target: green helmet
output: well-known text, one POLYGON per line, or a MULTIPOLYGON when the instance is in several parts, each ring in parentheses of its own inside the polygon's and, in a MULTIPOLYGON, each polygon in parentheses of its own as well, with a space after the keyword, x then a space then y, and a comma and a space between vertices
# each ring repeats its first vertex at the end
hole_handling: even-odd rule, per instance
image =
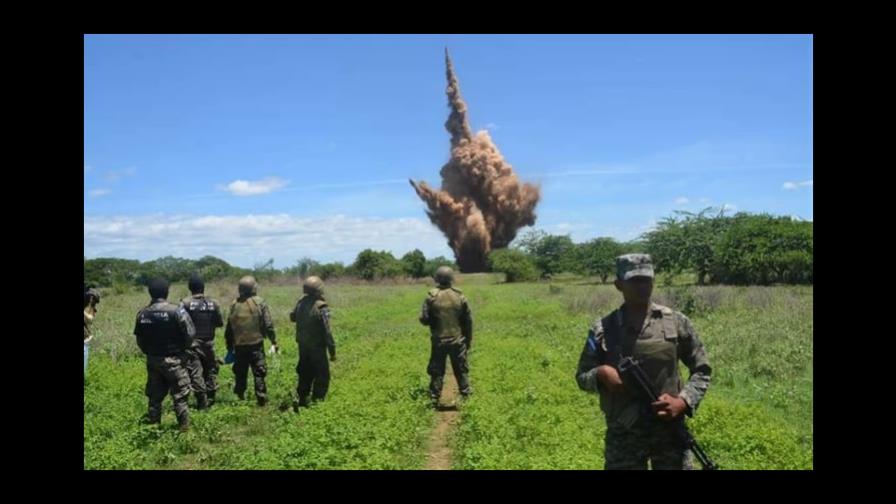
POLYGON ((434 276, 434 280, 440 285, 450 285, 453 281, 453 271, 451 267, 445 266, 440 266, 436 271, 434 276))
POLYGON ((303 290, 306 294, 319 295, 317 296, 323 295, 323 281, 319 277, 315 276, 310 276, 304 280, 303 285, 303 290))
POLYGON ((240 296, 247 297, 257 294, 257 283, 255 278, 250 275, 246 275, 239 279, 238 288, 240 296))

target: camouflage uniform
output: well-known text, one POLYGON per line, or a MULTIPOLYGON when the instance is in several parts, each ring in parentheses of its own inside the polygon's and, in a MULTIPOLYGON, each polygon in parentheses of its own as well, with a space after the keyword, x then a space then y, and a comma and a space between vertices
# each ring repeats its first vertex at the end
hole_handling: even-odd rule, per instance
POLYGON ((263 341, 264 337, 268 337, 272 345, 276 345, 276 336, 269 307, 261 297, 254 295, 246 297, 240 297, 231 304, 225 335, 227 349, 234 353, 233 371, 235 375, 234 391, 240 399, 244 399, 247 386, 247 374, 250 366, 253 374, 256 399, 259 405, 264 405, 267 401, 265 378, 267 372, 263 341))
POLYGON ((151 424, 161 422, 162 403, 169 390, 174 403, 174 409, 181 428, 186 428, 189 424, 187 401, 190 391, 190 379, 184 366, 186 348, 190 347, 195 334, 195 328, 189 316, 182 306, 173 305, 163 298, 152 299, 150 305, 138 312, 134 330, 138 346, 146 354, 147 378, 145 393, 149 399, 148 420, 151 424))
POLYGON ((322 296, 306 294, 298 301, 296 306, 290 314, 290 320, 296 324, 296 339, 299 349, 299 359, 296 370, 298 375, 297 393, 298 405, 303 406, 307 405, 309 393, 314 400, 323 400, 327 393, 330 379, 329 364, 327 357, 328 351, 331 358, 335 358, 335 344, 329 323, 330 313, 328 305, 322 296))
POLYGON ((430 386, 430 398, 436 404, 442 394, 446 357, 450 358, 452 367, 460 392, 464 396, 468 396, 471 392, 467 354, 472 342, 472 314, 467 300, 461 291, 449 285, 440 285, 430 291, 422 306, 420 320, 421 324, 429 326, 431 333, 431 354, 427 370, 431 377, 430 386))
POLYGON ((181 303, 193 321, 196 331, 196 337, 191 348, 187 350, 188 359, 187 368, 191 378, 191 386, 196 396, 198 409, 204 409, 209 404, 213 404, 218 387, 217 383, 218 365, 216 361, 214 345, 215 329, 223 326, 223 318, 219 303, 201 293, 197 293, 182 299, 181 303))
POLYGON ((605 443, 605 469, 646 469, 649 459, 653 469, 692 469, 692 455, 676 431, 676 422, 684 422, 684 417, 693 415, 709 387, 711 370, 704 347, 689 319, 681 313, 652 302, 640 330, 626 323, 623 306, 593 324, 588 333, 576 373, 576 380, 582 390, 598 393, 607 424, 605 443), (647 401, 631 383, 624 382, 624 389, 618 393, 610 393, 597 377, 597 367, 604 364, 616 367, 620 355, 632 356, 640 362, 643 369, 653 380, 653 385, 659 396, 664 393, 681 398, 686 404, 685 415, 669 421, 659 420, 647 401), (677 361, 682 360, 691 373, 688 381, 683 386, 677 361))

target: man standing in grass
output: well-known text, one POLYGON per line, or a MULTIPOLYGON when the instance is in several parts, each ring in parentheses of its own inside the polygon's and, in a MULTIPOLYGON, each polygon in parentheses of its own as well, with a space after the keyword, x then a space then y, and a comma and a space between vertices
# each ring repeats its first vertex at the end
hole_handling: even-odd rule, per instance
POLYGON ((256 399, 259 406, 265 406, 267 402, 267 394, 265 380, 267 372, 263 341, 266 336, 271 340, 271 352, 277 352, 275 331, 269 306, 257 293, 257 283, 254 277, 247 275, 240 279, 238 285, 239 297, 231 304, 225 336, 228 352, 233 352, 234 356, 233 370, 235 377, 234 392, 241 400, 245 399, 248 369, 252 369, 256 399))
POLYGON ((167 300, 169 285, 165 279, 154 279, 147 285, 152 300, 149 305, 138 312, 134 332, 139 348, 146 354, 147 380, 145 392, 149 399, 148 423, 160 423, 162 412, 162 402, 170 390, 176 415, 181 431, 186 431, 189 427, 189 417, 187 401, 190 391, 190 378, 185 368, 186 360, 185 351, 190 347, 195 336, 195 329, 192 321, 183 306, 171 304, 167 300))
POLYGON ((430 327, 431 337, 431 354, 427 370, 431 377, 430 386, 430 395, 433 407, 438 407, 443 385, 446 357, 450 358, 452 367, 461 394, 465 399, 472 392, 469 380, 468 354, 472 341, 472 315, 467 299, 460 290, 452 287, 453 271, 450 267, 442 266, 437 269, 434 278, 438 284, 436 288, 431 289, 423 303, 419 320, 422 324, 430 327))
POLYGON ((692 455, 671 423, 684 422, 684 414, 692 417, 710 385, 711 368, 703 345, 689 319, 681 313, 651 302, 654 274, 650 256, 645 254, 628 254, 616 258, 617 271, 616 288, 623 294, 624 302, 621 307, 594 323, 589 331, 576 374, 577 383, 582 390, 598 393, 607 424, 605 443, 605 469, 647 469, 648 459, 653 469, 692 469, 692 455), (622 382, 617 366, 622 356, 632 357, 640 363, 660 397, 658 401, 650 404, 640 394, 635 383, 622 382), (690 370, 690 379, 682 386, 678 364, 679 358, 690 370))
POLYGON ((180 301, 193 321, 196 329, 196 337, 191 348, 187 351, 189 359, 187 367, 191 377, 191 383, 197 402, 197 409, 201 410, 206 409, 214 403, 216 394, 218 367, 215 356, 214 341, 216 328, 223 326, 223 319, 219 303, 204 294, 204 280, 195 272, 189 279, 188 286, 191 292, 191 296, 186 297, 180 301))
POLYGON ((311 276, 303 281, 303 295, 290 315, 290 320, 296 324, 296 339, 299 349, 299 360, 296 370, 298 375, 297 392, 297 401, 294 405, 294 410, 309 405, 309 393, 313 401, 323 400, 327 393, 330 380, 329 363, 327 359, 328 352, 331 361, 336 361, 336 349, 329 322, 331 312, 323 295, 323 282, 319 277, 311 276))

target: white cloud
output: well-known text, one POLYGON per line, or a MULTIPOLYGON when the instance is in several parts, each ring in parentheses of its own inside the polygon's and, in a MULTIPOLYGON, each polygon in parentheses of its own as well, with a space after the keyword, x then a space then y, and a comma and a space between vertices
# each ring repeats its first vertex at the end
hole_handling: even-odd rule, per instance
POLYGON ((111 170, 106 172, 104 176, 105 180, 111 182, 115 182, 119 180, 125 176, 132 176, 136 174, 136 167, 131 166, 120 170, 111 170))
POLYGON ((709 203, 711 199, 703 197, 705 198, 700 198, 700 203, 709 203))
POLYGON ((89 196, 93 198, 101 197, 109 194, 111 190, 107 189, 101 188, 99 189, 95 189, 88 192, 89 196))
POLYGON ((362 249, 388 250, 398 257, 415 248, 422 250, 427 257, 442 255, 453 258, 445 237, 427 220, 416 218, 359 218, 340 215, 317 218, 300 217, 286 214, 189 216, 156 214, 140 216, 87 216, 84 221, 84 252, 87 257, 109 256, 147 260, 170 255, 191 258, 213 255, 240 266, 250 267, 255 263, 273 257, 277 267, 289 266, 304 255, 322 261, 341 261, 350 263, 362 249))
POLYGON ((689 199, 686 197, 679 197, 675 199, 675 204, 678 205, 684 205, 689 203, 689 199))
POLYGON ((633 159, 620 167, 625 171, 609 171, 600 163, 590 162, 554 167, 544 173, 538 174, 543 176, 588 175, 598 175, 622 173, 661 174, 665 175, 680 174, 713 174, 746 172, 755 173, 785 169, 807 168, 806 164, 783 161, 781 147, 771 143, 733 142, 721 143, 701 141, 633 159))
POLYGON ((801 182, 794 182, 788 181, 783 184, 782 189, 787 190, 795 190, 801 187, 813 187, 813 179, 801 182))
POLYGON ((727 213, 735 212, 737 210, 737 206, 732 204, 726 203, 722 205, 721 210, 727 213))
POLYGON ((240 180, 236 180, 219 189, 227 191, 236 196, 251 196, 265 194, 278 190, 286 186, 289 182, 276 177, 271 177, 255 181, 240 180))

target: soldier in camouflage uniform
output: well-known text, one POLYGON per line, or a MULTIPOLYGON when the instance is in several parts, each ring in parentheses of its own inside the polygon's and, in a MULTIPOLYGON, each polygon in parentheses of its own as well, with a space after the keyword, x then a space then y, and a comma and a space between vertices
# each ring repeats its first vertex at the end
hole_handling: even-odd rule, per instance
POLYGON ((189 417, 187 401, 190 391, 190 379, 185 367, 185 352, 192 344, 196 332, 190 317, 182 306, 172 304, 167 301, 169 286, 168 282, 162 279, 156 279, 149 282, 150 304, 138 312, 134 330, 138 346, 146 355, 146 363, 148 376, 145 392, 149 400, 148 423, 160 423, 162 412, 162 402, 170 390, 177 419, 181 430, 186 431, 189 427, 189 417))
POLYGON ((453 279, 453 270, 449 267, 443 266, 438 268, 434 276, 438 286, 430 290, 426 299, 423 303, 419 320, 422 324, 430 327, 431 337, 431 354, 427 370, 431 377, 430 386, 430 396, 433 406, 437 408, 442 391, 446 357, 450 358, 452 367, 461 395, 466 398, 472 392, 469 380, 469 369, 467 355, 471 347, 472 339, 472 314, 467 300, 461 291, 451 286, 453 279))
POLYGON ((582 390, 598 393, 607 424, 605 443, 605 469, 647 469, 648 459, 653 469, 692 469, 692 455, 674 429, 674 422, 684 422, 684 414, 692 417, 710 385, 711 369, 704 347, 689 319, 681 313, 651 302, 654 274, 650 256, 643 254, 629 254, 618 257, 616 288, 622 292, 625 301, 621 307, 593 324, 588 333, 576 373, 576 380, 582 390), (636 384, 623 382, 616 367, 620 356, 633 356, 652 380, 660 400, 650 404, 640 395, 636 384), (678 363, 679 358, 690 371, 690 379, 682 386, 678 363))
POLYGON ((238 283, 239 297, 231 304, 225 334, 225 338, 228 351, 232 351, 234 355, 233 369, 235 376, 234 392, 241 400, 245 399, 248 368, 252 369, 256 399, 259 406, 264 406, 267 402, 265 379, 267 370, 264 349, 264 337, 270 338, 272 351, 277 352, 276 336, 269 307, 262 298, 257 295, 257 284, 253 276, 243 276, 238 283))
POLYGON ((329 324, 330 312, 328 305, 323 296, 323 282, 317 276, 310 276, 303 283, 304 296, 299 299, 295 308, 290 314, 290 320, 296 324, 296 339, 299 349, 299 360, 296 370, 298 375, 297 394, 297 401, 294 405, 294 410, 301 406, 309 406, 308 397, 310 392, 312 400, 323 400, 327 393, 330 379, 328 353, 331 361, 336 361, 336 348, 329 324))
POLYGON ((215 329, 223 326, 223 319, 220 306, 214 299, 204 296, 204 280, 195 272, 189 279, 188 285, 192 295, 182 299, 181 303, 191 318, 196 329, 196 336, 192 346, 187 352, 188 357, 187 368, 191 378, 191 385, 197 401, 197 409, 203 410, 214 404, 217 386, 218 365, 216 361, 214 345, 215 329))

